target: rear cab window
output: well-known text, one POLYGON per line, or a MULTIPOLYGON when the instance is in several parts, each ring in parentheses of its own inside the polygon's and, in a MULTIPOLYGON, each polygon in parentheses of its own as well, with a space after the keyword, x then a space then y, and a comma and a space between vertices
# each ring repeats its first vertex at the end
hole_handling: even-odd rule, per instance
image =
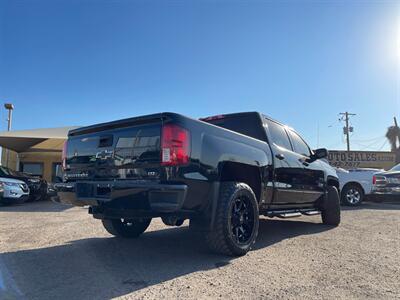
POLYGON ((262 123, 259 114, 255 113, 245 113, 241 114, 224 115, 216 116, 200 119, 200 120, 229 130, 248 136, 262 141, 266 141, 266 136, 264 130, 263 132, 262 123))

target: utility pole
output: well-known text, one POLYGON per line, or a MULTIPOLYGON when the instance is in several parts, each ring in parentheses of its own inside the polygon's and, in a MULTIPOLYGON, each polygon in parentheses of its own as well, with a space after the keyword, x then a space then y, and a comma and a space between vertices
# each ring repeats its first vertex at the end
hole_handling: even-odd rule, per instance
POLYGON ((351 113, 350 113, 346 111, 346 112, 338 114, 342 116, 342 121, 344 117, 344 122, 345 120, 344 134, 346 135, 347 147, 347 151, 350 151, 350 132, 353 132, 353 127, 349 127, 349 116, 354 116, 357 114, 351 113))
MULTIPOLYGON (((8 120, 7 118, 8 123, 7 127, 7 131, 9 131, 11 130, 12 118, 12 112, 14 108, 14 105, 10 103, 5 103, 4 106, 8 111, 8 120)), ((6 149, 6 166, 9 167, 9 151, 10 150, 6 149)))
MULTIPOLYGON (((392 118, 394 119, 394 124, 397 129, 399 129, 398 123, 397 122, 397 118, 396 117, 392 118)), ((400 149, 400 136, 399 133, 397 138, 399 143, 399 148, 397 149, 400 149)), ((399 132, 398 130, 397 132, 399 132)))

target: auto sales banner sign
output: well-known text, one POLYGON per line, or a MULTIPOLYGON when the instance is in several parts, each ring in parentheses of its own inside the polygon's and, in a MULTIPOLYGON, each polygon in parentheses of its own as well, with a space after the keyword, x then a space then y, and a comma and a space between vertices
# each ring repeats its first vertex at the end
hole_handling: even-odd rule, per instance
POLYGON ((329 153, 328 159, 331 165, 337 167, 346 169, 359 168, 368 168, 389 169, 396 164, 396 158, 395 153, 391 152, 364 151, 342 151, 330 150, 329 153))

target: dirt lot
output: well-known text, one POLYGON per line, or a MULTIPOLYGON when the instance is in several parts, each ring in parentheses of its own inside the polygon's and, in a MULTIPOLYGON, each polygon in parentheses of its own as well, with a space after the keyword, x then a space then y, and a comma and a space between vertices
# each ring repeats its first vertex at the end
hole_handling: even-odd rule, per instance
POLYGON ((346 299, 353 298, 400 299, 400 204, 365 204, 360 208, 343 210, 341 227, 332 228, 321 225, 319 216, 297 218, 288 220, 261 219, 259 238, 254 250, 244 257, 232 258, 209 254, 198 237, 191 234, 186 226, 178 228, 166 227, 159 220, 153 221, 149 231, 137 240, 122 240, 109 236, 103 229, 99 221, 91 218, 84 209, 67 207, 46 202, 10 207, 0 207, 0 299, 107 299, 115 297, 128 298, 241 298, 251 299, 258 298, 305 298, 346 299))

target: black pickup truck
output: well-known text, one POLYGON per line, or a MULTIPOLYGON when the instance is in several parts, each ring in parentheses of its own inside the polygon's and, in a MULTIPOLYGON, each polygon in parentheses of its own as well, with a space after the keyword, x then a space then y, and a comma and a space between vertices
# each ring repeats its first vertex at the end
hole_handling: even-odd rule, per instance
POLYGON ((259 215, 282 218, 301 215, 321 214, 323 224, 336 226, 340 223, 339 184, 335 170, 323 160, 327 155, 327 149, 312 150, 294 130, 257 112, 247 112, 210 117, 197 120, 173 113, 163 113, 132 118, 85 127, 70 131, 63 153, 64 178, 62 183, 56 184, 57 194, 55 201, 80 206, 88 206, 93 217, 101 220, 106 230, 113 235, 123 237, 137 237, 147 229, 152 218, 161 217, 165 225, 180 226, 186 218, 190 220, 189 227, 202 233, 211 249, 217 252, 229 255, 244 255, 254 243, 258 233, 259 215))

